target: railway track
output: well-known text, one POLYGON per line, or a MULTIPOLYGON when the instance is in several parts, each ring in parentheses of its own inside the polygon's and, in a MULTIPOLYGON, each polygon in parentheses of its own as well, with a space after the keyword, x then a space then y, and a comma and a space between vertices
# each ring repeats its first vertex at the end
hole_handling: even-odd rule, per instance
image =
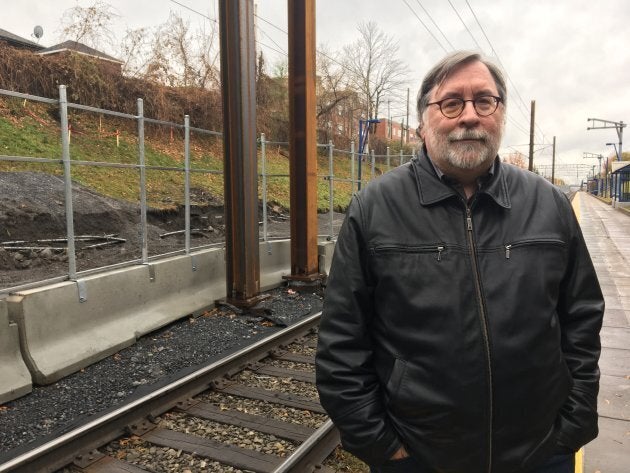
POLYGON ((317 327, 321 313, 317 313, 223 359, 204 367, 125 405, 103 415, 0 465, 0 472, 129 473, 150 471, 191 473, 208 472, 304 473, 314 471, 333 471, 321 465, 339 443, 338 433, 318 403, 314 382, 314 357, 317 327))

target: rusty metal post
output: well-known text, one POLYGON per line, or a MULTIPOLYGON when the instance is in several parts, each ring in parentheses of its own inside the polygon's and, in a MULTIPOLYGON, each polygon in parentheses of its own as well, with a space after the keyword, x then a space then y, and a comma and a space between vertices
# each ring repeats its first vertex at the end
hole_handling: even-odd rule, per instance
POLYGON ((316 51, 315 28, 315 0, 288 0, 289 98, 290 126, 290 199, 291 247, 291 272, 290 281, 312 282, 319 281, 317 235, 317 188, 316 99, 315 88, 316 74, 315 65, 316 51))
POLYGON ((256 304, 260 286, 257 177, 255 75, 254 9, 253 0, 219 0, 220 12, 221 77, 223 105, 224 170, 224 188, 226 239, 226 274, 228 303, 244 306, 256 304))

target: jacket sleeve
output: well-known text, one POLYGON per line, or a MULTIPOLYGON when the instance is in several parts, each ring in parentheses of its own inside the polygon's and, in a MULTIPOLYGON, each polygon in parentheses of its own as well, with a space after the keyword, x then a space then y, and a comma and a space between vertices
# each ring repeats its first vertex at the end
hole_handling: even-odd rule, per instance
POLYGON ((567 220, 570 231, 568 268, 562 283, 558 311, 562 336, 561 341, 564 358, 572 377, 573 385, 567 400, 561 409, 558 420, 558 442, 575 451, 596 437, 598 433, 597 399, 600 375, 598 365, 601 348, 599 332, 601 328, 604 311, 604 302, 597 276, 576 218, 570 208, 566 211, 570 216, 567 220))
POLYGON ((373 306, 372 301, 373 291, 370 285, 366 263, 367 250, 363 239, 361 207, 359 197, 355 197, 349 207, 337 240, 324 300, 324 308, 319 330, 319 338, 316 360, 316 379, 321 403, 340 432, 344 448, 369 464, 378 465, 389 459, 401 445, 397 434, 390 424, 382 399, 380 384, 372 363, 373 353, 369 329, 373 306))

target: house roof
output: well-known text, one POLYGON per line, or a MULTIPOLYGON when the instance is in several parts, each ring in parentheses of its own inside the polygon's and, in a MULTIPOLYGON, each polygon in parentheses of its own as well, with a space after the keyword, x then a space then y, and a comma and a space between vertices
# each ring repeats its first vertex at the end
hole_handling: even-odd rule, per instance
POLYGON ((3 40, 13 45, 21 46, 29 49, 36 50, 40 50, 44 48, 37 43, 25 38, 21 37, 1 28, 0 30, 0 40, 3 40))
POLYGON ((108 61, 123 64, 124 61, 115 58, 102 52, 76 41, 69 40, 59 44, 37 51, 37 53, 42 55, 60 53, 66 51, 71 51, 108 61))

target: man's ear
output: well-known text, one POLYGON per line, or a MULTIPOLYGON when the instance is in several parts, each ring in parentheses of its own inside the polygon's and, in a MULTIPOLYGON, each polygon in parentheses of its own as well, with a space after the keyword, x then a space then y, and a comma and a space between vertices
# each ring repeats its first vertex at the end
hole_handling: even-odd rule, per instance
POLYGON ((417 137, 419 137, 423 142, 424 140, 424 135, 422 131, 422 124, 419 124, 415 131, 417 137))

